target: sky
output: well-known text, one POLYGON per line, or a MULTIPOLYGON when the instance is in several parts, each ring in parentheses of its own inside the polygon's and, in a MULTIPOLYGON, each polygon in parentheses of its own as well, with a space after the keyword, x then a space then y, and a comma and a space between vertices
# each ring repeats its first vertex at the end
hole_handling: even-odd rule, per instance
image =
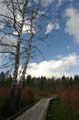
MULTIPOLYGON (((50 17, 48 20, 47 24, 44 25, 44 20, 42 23, 43 28, 44 26, 45 28, 45 32, 46 36, 48 33, 49 35, 45 42, 39 42, 39 44, 37 44, 42 53, 44 57, 43 59, 41 56, 36 56, 38 57, 33 60, 31 60, 28 66, 28 68, 27 73, 32 75, 33 76, 37 77, 41 76, 52 77, 52 76, 61 77, 62 75, 69 76, 73 76, 77 74, 79 74, 79 0, 41 0, 42 7, 46 10, 44 11, 48 11, 49 14, 50 12, 50 17)), ((1 58, 0 60, 0 64, 2 64, 1 58)), ((1 11, 2 9, 1 4, 0 6, 1 11)), ((38 0, 34 0, 37 2, 38 2, 38 0)))

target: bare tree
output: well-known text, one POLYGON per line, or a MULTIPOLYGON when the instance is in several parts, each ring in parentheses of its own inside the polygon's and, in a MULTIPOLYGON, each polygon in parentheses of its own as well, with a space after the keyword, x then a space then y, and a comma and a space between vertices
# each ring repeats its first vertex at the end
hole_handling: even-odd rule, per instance
MULTIPOLYGON (((47 25, 46 20, 48 21, 48 16, 46 14, 47 11, 45 11, 41 10, 42 6, 41 4, 41 0, 22 0, 3 0, 0 2, 5 5, 7 10, 7 14, 4 14, 0 13, 0 25, 1 23, 3 27, 0 30, 0 31, 3 35, 2 37, 5 39, 8 35, 8 39, 10 39, 9 43, 5 42, 5 44, 3 41, 1 42, 0 43, 1 46, 5 48, 6 48, 7 46, 8 50, 5 50, 5 53, 11 53, 8 55, 14 54, 14 59, 15 63, 14 64, 13 81, 15 81, 17 80, 18 72, 20 64, 23 64, 22 71, 22 79, 25 79, 26 69, 27 71, 27 66, 32 55, 33 58, 32 52, 34 55, 33 49, 34 49, 40 53, 41 53, 40 48, 39 50, 38 46, 34 45, 34 42, 41 41, 43 41, 45 44, 45 41, 48 36, 48 34, 45 34, 45 31, 43 31, 43 27, 45 27, 41 25, 44 24, 42 23, 43 21, 46 26, 47 25), (23 36, 23 31, 26 35, 24 39, 22 36, 23 36), (15 39, 12 41, 11 43, 11 39, 15 39)), ((4 51, 3 49, 2 53, 4 53, 4 51)))
MULTIPOLYGON (((26 57, 26 62, 24 66, 25 66, 23 71, 23 73, 25 73, 24 71, 26 71, 28 62, 29 62, 30 55, 32 46, 32 39, 34 34, 33 33, 34 28, 33 24, 33 20, 35 16, 36 16, 38 11, 35 11, 40 7, 38 6, 37 5, 35 9, 33 6, 30 6, 27 4, 31 2, 27 0, 22 0, 24 1, 20 0, 19 1, 17 0, 3 0, 0 2, 5 5, 8 13, 6 14, 4 14, 0 13, 0 17, 2 18, 0 21, 0 22, 3 26, 4 27, 0 29, 0 32, 3 34, 0 41, 0 46, 1 46, 6 49, 4 51, 4 49, 0 52, 3 53, 9 53, 13 54, 14 52, 14 59, 15 61, 14 66, 13 81, 16 81, 17 79, 19 66, 21 53, 21 49, 24 49, 22 48, 21 47, 23 40, 21 37, 23 33, 24 26, 26 27, 25 29, 27 35, 28 31, 30 35, 30 37, 28 41, 26 37, 26 39, 27 45, 25 49, 26 57), (8 32, 4 29, 8 28, 9 30, 8 32), (30 21, 30 25, 28 25, 29 23, 26 21, 30 21), (10 40, 14 38, 14 39, 16 40, 12 41, 10 40), (7 43, 7 39, 9 39, 8 41, 7 43), (30 20, 27 19, 29 18, 30 20), (29 29, 26 28, 28 28, 29 26, 29 29)), ((32 5, 32 2, 31 3, 32 5)), ((22 53, 23 55, 23 52, 22 53)))
POLYGON ((14 67, 13 80, 15 81, 17 80, 18 72, 19 65, 20 61, 20 53, 21 37, 24 24, 25 15, 26 13, 26 9, 28 4, 28 0, 23 0, 25 1, 19 0, 21 1, 15 0, 2 0, 2 4, 3 4, 5 5, 8 12, 9 12, 9 16, 7 13, 7 15, 3 14, 0 14, 1 18, 2 16, 3 18, 4 19, 0 20, 0 23, 4 25, 4 28, 2 29, 0 29, 0 30, 3 34, 4 38, 6 36, 11 36, 15 38, 16 40, 16 45, 10 44, 11 40, 10 41, 8 44, 6 39, 6 41, 4 44, 2 40, 2 43, 0 40, 0 45, 6 47, 7 45, 8 49, 8 50, 4 51, 3 49, 2 53, 11 53, 13 52, 9 50, 9 48, 10 46, 10 48, 15 47, 15 62, 14 67), (12 32, 14 31, 10 32, 5 31, 5 28, 7 28, 12 30, 12 28, 17 35, 15 36, 16 35, 12 32))
POLYGON ((41 51, 38 46, 37 46, 33 44, 36 40, 37 42, 41 41, 45 43, 45 41, 44 40, 49 36, 45 34, 41 35, 40 36, 40 31, 43 32, 42 30, 44 29, 42 28, 41 23, 43 21, 38 22, 41 17, 45 17, 44 18, 46 17, 46 21, 47 19, 46 13, 43 13, 40 11, 41 9, 40 10, 41 6, 41 0, 38 0, 38 5, 37 3, 35 7, 33 7, 33 4, 30 8, 29 6, 28 9, 27 13, 29 13, 30 15, 27 14, 27 17, 29 21, 28 28, 29 26, 29 30, 26 30, 26 33, 29 32, 29 39, 27 41, 27 46, 25 47, 24 45, 25 53, 25 60, 23 65, 22 66, 22 70, 21 79, 24 80, 25 80, 27 70, 29 61, 30 61, 31 57, 37 56, 36 55, 38 54, 35 55, 35 52, 37 52, 41 54, 43 58, 44 58, 44 57, 41 51), (35 49, 34 51, 32 50, 35 49))
POLYGON ((26 49, 26 60, 23 66, 22 77, 22 79, 25 79, 26 69, 27 71, 27 65, 28 65, 31 53, 32 44, 33 32, 33 25, 32 27, 33 23, 33 12, 30 19, 30 39, 28 41, 28 45, 26 49))

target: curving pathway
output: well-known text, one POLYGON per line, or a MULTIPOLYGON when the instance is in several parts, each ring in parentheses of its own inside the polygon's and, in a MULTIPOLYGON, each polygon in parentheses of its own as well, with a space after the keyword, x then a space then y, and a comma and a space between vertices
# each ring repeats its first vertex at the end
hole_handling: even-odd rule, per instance
POLYGON ((45 98, 41 100, 38 102, 38 103, 28 110, 26 111, 21 115, 14 119, 15 120, 45 120, 48 108, 49 103, 51 99, 49 98, 45 98))

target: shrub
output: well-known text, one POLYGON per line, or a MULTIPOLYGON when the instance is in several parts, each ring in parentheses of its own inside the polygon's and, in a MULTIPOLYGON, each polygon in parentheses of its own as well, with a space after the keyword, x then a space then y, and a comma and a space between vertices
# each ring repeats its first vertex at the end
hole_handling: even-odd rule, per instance
POLYGON ((6 102, 10 97, 10 88, 8 87, 0 87, 0 109, 3 107, 6 102))
POLYGON ((71 114, 74 120, 79 120, 79 88, 69 88, 71 89, 66 89, 61 92, 58 92, 58 94, 61 100, 62 104, 63 104, 66 111, 67 112, 71 114))
POLYGON ((9 110, 10 96, 10 91, 11 91, 9 87, 0 87, 0 117, 3 116, 2 118, 8 116, 8 115, 10 111, 9 110))
POLYGON ((24 88, 23 89, 21 95, 21 101, 23 105, 27 105, 33 103, 34 101, 34 93, 32 88, 30 87, 26 87, 24 88))

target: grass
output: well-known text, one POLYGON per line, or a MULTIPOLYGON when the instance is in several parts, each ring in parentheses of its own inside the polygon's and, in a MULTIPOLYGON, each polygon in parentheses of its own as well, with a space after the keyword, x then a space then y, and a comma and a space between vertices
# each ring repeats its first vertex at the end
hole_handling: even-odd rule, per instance
POLYGON ((71 116, 69 114, 65 113, 65 111, 59 100, 52 100, 50 103, 48 110, 47 119, 45 120, 72 120, 71 116))

